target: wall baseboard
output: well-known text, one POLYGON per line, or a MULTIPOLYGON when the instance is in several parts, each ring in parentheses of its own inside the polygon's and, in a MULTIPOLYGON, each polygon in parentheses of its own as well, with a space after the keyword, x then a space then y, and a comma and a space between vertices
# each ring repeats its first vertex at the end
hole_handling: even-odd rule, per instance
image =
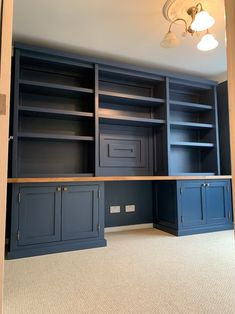
POLYGON ((105 233, 117 232, 124 231, 133 230, 144 229, 148 229, 153 228, 153 224, 151 223, 147 223, 149 224, 142 224, 130 225, 122 226, 112 227, 108 227, 104 229, 105 233))

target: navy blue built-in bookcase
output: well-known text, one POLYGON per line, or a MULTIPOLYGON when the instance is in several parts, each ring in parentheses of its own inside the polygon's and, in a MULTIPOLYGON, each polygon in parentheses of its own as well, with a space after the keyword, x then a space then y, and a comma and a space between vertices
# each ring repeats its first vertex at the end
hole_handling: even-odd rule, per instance
MULTIPOLYGON (((195 77, 159 71, 152 69, 125 64, 21 44, 15 44, 13 61, 12 90, 12 112, 11 116, 9 172, 13 184, 10 188, 9 199, 9 248, 8 257, 12 258, 102 246, 107 245, 104 236, 104 226, 113 226, 121 224, 154 222, 158 228, 180 235, 232 228, 232 217, 229 180, 217 184, 200 181, 203 177, 217 180, 216 175, 220 175, 216 82, 195 77), (105 177, 118 177, 116 176, 144 178, 150 182, 146 183, 103 183, 105 177), (192 195, 201 195, 202 191, 206 196, 207 206, 191 206, 192 195), (175 182, 165 184, 160 182, 151 183, 153 176, 166 176, 165 180, 170 178, 175 182), (192 220, 194 216, 205 217, 210 214, 212 218, 208 220, 202 218, 193 222, 192 228, 188 228, 183 221, 192 220), (197 188, 191 193, 191 182, 187 182, 188 176, 200 176, 200 180, 194 180, 197 188), (119 204, 120 213, 112 216, 108 207, 119 204), (125 206, 132 204, 136 209, 135 213, 125 212, 125 206), (217 193, 219 198, 215 207, 213 192, 217 193), (184 186, 180 186, 182 177, 186 180, 184 186), (206 228, 199 227, 202 221, 206 228), (185 206, 181 207, 180 202, 184 202, 185 206)), ((197 205, 205 202, 205 198, 198 197, 197 205)))
POLYGON ((213 175, 220 174, 219 160, 216 83, 195 78, 157 72, 115 64, 104 64, 104 61, 86 58, 28 46, 16 44, 14 58, 14 96, 13 101, 14 111, 12 177, 33 177, 139 175, 213 175))

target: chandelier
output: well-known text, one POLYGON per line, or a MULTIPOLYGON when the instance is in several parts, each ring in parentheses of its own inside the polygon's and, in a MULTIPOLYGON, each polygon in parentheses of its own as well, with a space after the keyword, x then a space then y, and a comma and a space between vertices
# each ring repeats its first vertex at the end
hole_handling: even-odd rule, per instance
POLYGON ((198 3, 194 6, 192 6, 186 9, 187 14, 192 18, 189 24, 184 17, 179 17, 177 13, 177 8, 178 10, 180 5, 176 6, 178 0, 168 0, 165 4, 163 8, 163 15, 170 23, 168 31, 161 42, 161 46, 165 48, 173 48, 179 45, 180 41, 176 35, 172 32, 172 28, 174 24, 182 24, 184 28, 183 36, 189 34, 193 36, 194 34, 201 35, 202 31, 204 33, 196 47, 201 51, 209 51, 214 49, 218 46, 218 42, 213 35, 209 32, 209 28, 210 28, 215 24, 215 20, 208 12, 204 10, 202 4, 198 3), (178 16, 172 20, 171 16, 172 14, 171 10, 174 11, 174 16, 178 16))

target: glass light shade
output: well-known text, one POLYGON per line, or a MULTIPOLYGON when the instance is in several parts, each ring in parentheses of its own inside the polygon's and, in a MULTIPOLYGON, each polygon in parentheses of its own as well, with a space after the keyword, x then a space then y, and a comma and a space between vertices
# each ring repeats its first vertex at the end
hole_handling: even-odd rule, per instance
POLYGON ((162 41, 161 44, 162 47, 167 48, 173 48, 179 45, 180 41, 179 40, 176 36, 175 34, 170 31, 165 35, 165 36, 162 41))
POLYGON ((209 15, 210 14, 206 11, 200 11, 200 12, 196 14, 195 18, 191 25, 191 29, 194 31, 203 31, 210 28, 210 27, 214 25, 215 21, 215 19, 209 15))
POLYGON ((198 44, 197 47, 200 51, 209 51, 215 49, 218 45, 219 44, 217 40, 216 40, 212 34, 206 33, 208 34, 204 35, 198 44))

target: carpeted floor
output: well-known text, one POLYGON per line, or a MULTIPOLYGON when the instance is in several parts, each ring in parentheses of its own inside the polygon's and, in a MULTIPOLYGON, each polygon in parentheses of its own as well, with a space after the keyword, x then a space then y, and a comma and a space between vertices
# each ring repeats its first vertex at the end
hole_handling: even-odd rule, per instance
POLYGON ((229 231, 198 235, 177 238, 166 233, 153 229, 112 233, 106 235, 109 247, 103 248, 57 254, 9 261, 5 261, 5 289, 4 314, 80 314, 131 313, 135 314, 166 313, 183 313, 192 314, 197 313, 218 314, 235 313, 235 249, 233 231, 229 231))

